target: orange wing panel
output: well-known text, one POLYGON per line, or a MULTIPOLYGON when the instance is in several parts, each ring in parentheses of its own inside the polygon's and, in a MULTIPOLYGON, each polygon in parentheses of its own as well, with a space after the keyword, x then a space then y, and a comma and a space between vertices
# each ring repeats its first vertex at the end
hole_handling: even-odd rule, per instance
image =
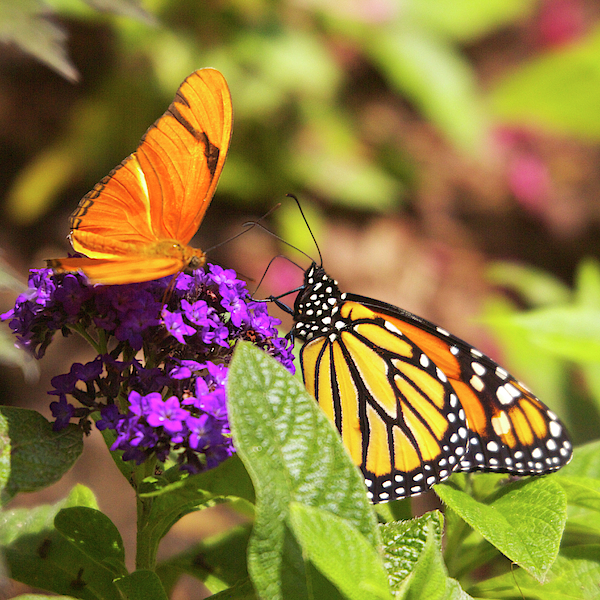
POLYGON ((100 282, 108 285, 130 283, 136 283, 160 278, 176 272, 184 267, 183 262, 174 257, 156 258, 149 258, 137 256, 121 257, 109 259, 97 259, 81 257, 48 260, 48 266, 54 269, 58 272, 83 271, 92 283, 100 282))

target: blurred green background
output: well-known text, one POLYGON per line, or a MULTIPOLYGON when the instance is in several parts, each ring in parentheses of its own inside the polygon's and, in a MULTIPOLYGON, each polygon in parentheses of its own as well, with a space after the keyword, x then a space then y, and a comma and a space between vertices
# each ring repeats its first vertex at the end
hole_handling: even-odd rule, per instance
MULTIPOLYGON (((266 223, 284 239, 312 255, 317 253, 297 210, 284 194, 295 193, 301 200, 322 251, 326 268, 345 289, 397 304, 442 325, 506 365, 566 420, 577 443, 597 437, 600 430, 600 79, 600 2, 590 0, 211 0, 2 0, 0 7, 0 245, 3 263, 1 310, 7 310, 26 279, 27 269, 44 266, 43 259, 67 253, 68 216, 82 196, 135 147, 145 130, 166 109, 183 78, 205 65, 221 70, 229 83, 234 103, 233 140, 217 193, 193 244, 206 249, 223 242, 278 203, 284 204, 266 223)), ((83 347, 69 340, 47 355, 40 372, 13 349, 6 326, 1 326, 2 402, 39 407, 46 415, 48 380, 82 358, 83 347)), ((254 288, 270 259, 281 252, 307 266, 307 260, 257 229, 211 252, 209 259, 240 271, 254 288)), ((276 261, 258 296, 282 292, 299 284, 302 273, 284 261, 276 261)))

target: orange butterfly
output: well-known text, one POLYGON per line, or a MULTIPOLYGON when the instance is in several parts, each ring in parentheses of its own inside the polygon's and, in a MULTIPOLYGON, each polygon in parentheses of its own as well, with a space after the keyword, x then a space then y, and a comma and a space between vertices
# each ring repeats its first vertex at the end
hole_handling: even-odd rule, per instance
POLYGON ((232 130, 232 107, 230 93, 224 77, 216 70, 208 68, 193 72, 182 84, 169 108, 145 133, 137 150, 100 181, 80 202, 68 221, 72 229, 69 236, 73 249, 87 256, 47 260, 47 264, 58 272, 83 271, 92 283, 121 284, 149 281, 175 273, 188 267, 197 268, 205 264, 205 253, 187 245, 198 229, 214 193, 225 161, 232 130))

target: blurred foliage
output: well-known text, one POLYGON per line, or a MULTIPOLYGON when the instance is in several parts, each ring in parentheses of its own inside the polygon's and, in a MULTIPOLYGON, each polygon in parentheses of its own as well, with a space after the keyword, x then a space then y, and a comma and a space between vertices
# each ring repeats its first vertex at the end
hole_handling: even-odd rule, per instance
POLYGON ((496 284, 518 292, 533 309, 524 312, 511 305, 504 299, 489 302, 484 317, 486 323, 490 325, 505 349, 510 362, 509 367, 522 375, 550 407, 562 414, 570 414, 573 430, 581 437, 577 442, 595 438, 600 427, 600 263, 592 259, 586 259, 580 264, 572 292, 554 277, 526 266, 496 264, 489 271, 489 278, 496 284), (594 403, 590 406, 582 399, 582 395, 591 397, 594 403))
POLYGON ((62 28, 54 24, 44 17, 44 4, 39 0, 8 0, 0 4, 0 41, 6 44, 13 43, 43 62, 71 81, 76 81, 78 77, 77 70, 68 57, 65 45, 66 36, 62 28))
POLYGON ((600 27, 595 27, 589 34, 567 49, 561 49, 532 58, 497 83, 490 98, 495 113, 510 123, 533 125, 554 131, 597 141, 600 137, 600 37, 600 27))
MULTIPOLYGON (((44 11, 37 0, 4 0, 0 14, 1 39, 14 42, 72 80, 78 75, 67 56, 64 30, 58 22, 82 23, 111 30, 115 52, 113 63, 75 103, 62 136, 40 151, 14 181, 7 200, 10 217, 23 224, 36 222, 74 181, 94 182, 132 150, 147 126, 160 114, 183 78, 198 67, 213 66, 223 71, 233 91, 236 121, 229 161, 219 191, 242 203, 267 203, 291 190, 329 202, 366 210, 390 210, 402 201, 411 168, 400 151, 389 152, 393 123, 380 114, 373 133, 367 109, 377 107, 378 98, 396 102, 404 97, 458 149, 478 157, 484 153, 492 124, 497 115, 512 117, 518 110, 541 113, 560 124, 571 110, 571 122, 585 123, 597 118, 596 101, 578 103, 576 109, 558 92, 565 87, 550 58, 526 60, 520 70, 506 77, 491 93, 493 112, 463 46, 529 16, 537 4, 532 0, 478 2, 474 0, 417 0, 380 2, 276 1, 197 2, 190 0, 148 0, 142 7, 132 0, 52 0, 44 11), (542 69, 538 61, 545 60, 555 79, 544 80, 544 94, 525 92, 520 82, 526 69, 542 69), (367 106, 356 102, 365 91, 350 88, 358 70, 372 99, 367 106), (551 113, 545 103, 561 107, 551 113)), ((589 62, 593 54, 593 37, 581 42, 582 50, 556 51, 566 68, 569 61, 582 62, 585 45, 589 62)), ((587 76, 581 78, 581 86, 589 85, 587 76)), ((589 127, 585 135, 600 135, 589 127)))
POLYGON ((12 42, 72 80, 79 75, 67 55, 65 29, 57 23, 83 23, 111 31, 115 53, 112 64, 72 106, 64 133, 37 154, 14 180, 8 195, 8 214, 19 224, 36 223, 75 181, 95 182, 134 148, 147 126, 157 118, 184 77, 200 66, 214 66, 224 73, 233 91, 236 122, 229 160, 219 190, 240 203, 265 205, 289 191, 360 210, 389 210, 402 203, 413 168, 393 138, 394 120, 377 109, 379 103, 407 100, 461 151, 480 158, 489 152, 490 125, 496 120, 538 120, 551 127, 598 138, 597 112, 600 69, 597 32, 593 31, 573 47, 532 57, 485 92, 464 47, 530 16, 538 4, 532 0, 459 0, 419 0, 370 2, 312 0, 209 2, 190 0, 149 0, 142 6, 133 0, 51 0, 47 6, 36 0, 5 0, 0 8, 0 40, 12 42), (363 78, 361 90, 352 89, 357 75, 363 78))

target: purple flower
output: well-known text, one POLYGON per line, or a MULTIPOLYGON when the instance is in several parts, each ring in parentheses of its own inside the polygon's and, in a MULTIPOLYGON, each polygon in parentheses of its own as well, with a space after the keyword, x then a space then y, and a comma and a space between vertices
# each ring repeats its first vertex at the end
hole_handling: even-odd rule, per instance
POLYGON ((219 266, 211 264, 209 267, 209 280, 211 281, 220 287, 222 286, 231 287, 235 287, 238 281, 236 277, 235 271, 231 269, 226 270, 219 266))
POLYGON ((193 372, 199 371, 204 366, 196 361, 188 360, 181 360, 178 365, 173 367, 169 372, 169 376, 173 379, 187 379, 191 377, 193 372))
POLYGON ((192 324, 204 327, 209 327, 210 325, 209 314, 216 312, 209 306, 205 300, 199 300, 191 304, 186 299, 182 299, 181 305, 185 316, 192 324))
POLYGON ((73 365, 69 373, 56 376, 51 379, 51 385, 56 389, 47 393, 49 394, 62 396, 66 394, 71 394, 75 389, 78 378, 73 372, 73 365))
POLYGON ((198 398, 198 408, 213 416, 218 419, 225 420, 227 417, 227 411, 225 393, 224 388, 220 388, 209 394, 205 394, 198 398))
POLYGON ((122 417, 119 413, 118 409, 115 404, 110 404, 102 407, 100 412, 103 417, 96 422, 96 427, 101 431, 108 429, 116 429, 117 426, 122 417))
POLYGON ((54 428, 58 431, 76 418, 85 432, 89 430, 93 414, 101 414, 96 423, 99 430, 112 430, 116 437, 111 449, 123 451, 122 458, 139 464, 152 457, 164 462, 169 457, 177 461, 181 469, 193 473, 215 466, 234 452, 228 420, 225 388, 230 358, 238 340, 250 340, 293 370, 291 348, 288 340, 278 337, 276 326, 280 321, 269 316, 265 304, 251 300, 244 282, 237 279, 234 271, 208 264, 208 272, 201 270, 178 275, 174 283, 170 278, 137 284, 108 286, 90 286, 82 274, 55 274, 49 269, 31 270, 27 292, 18 297, 13 308, 0 317, 9 323, 18 343, 40 359, 57 331, 66 336, 73 332, 82 333, 100 349, 97 357, 86 364, 74 363, 68 373, 53 378, 50 394, 58 397, 50 406, 55 419, 54 428), (67 398, 75 399, 81 405, 76 408, 67 398))
POLYGON ((224 386, 226 382, 228 372, 228 368, 223 364, 216 364, 209 362, 206 365, 208 373, 207 381, 215 387, 220 386, 224 386))
POLYGON ((168 332, 182 344, 187 344, 183 336, 190 336, 197 332, 192 326, 186 324, 183 320, 183 315, 178 312, 172 312, 164 308, 162 312, 162 320, 168 332))
POLYGON ((75 411, 75 407, 68 403, 65 396, 62 394, 58 402, 51 402, 50 407, 52 414, 56 420, 53 425, 53 431, 59 431, 65 427, 66 427, 70 420, 74 415, 75 411))
POLYGON ((222 297, 221 304, 231 315, 231 321, 236 327, 240 327, 242 323, 249 318, 248 309, 247 305, 235 290, 229 288, 222 290, 222 297))
POLYGON ((151 400, 162 401, 162 397, 160 393, 156 392, 151 393, 146 396, 141 395, 136 390, 132 390, 129 395, 129 409, 135 416, 144 416, 150 412, 151 400))
POLYGON ((185 410, 180 408, 180 401, 176 396, 172 396, 164 400, 157 394, 150 394, 149 400, 150 404, 149 409, 149 413, 146 417, 148 424, 153 427, 164 427, 166 431, 173 433, 181 431, 183 427, 182 421, 190 414, 185 410))
POLYGON ((54 300, 61 304, 68 316, 73 317, 77 315, 82 305, 91 295, 91 290, 82 282, 81 278, 71 274, 66 274, 61 285, 54 291, 54 300))
POLYGON ((214 444, 218 444, 222 441, 220 432, 215 430, 214 424, 214 420, 209 414, 204 414, 199 417, 188 416, 186 424, 190 431, 189 442, 190 447, 195 450, 201 450, 214 444))

